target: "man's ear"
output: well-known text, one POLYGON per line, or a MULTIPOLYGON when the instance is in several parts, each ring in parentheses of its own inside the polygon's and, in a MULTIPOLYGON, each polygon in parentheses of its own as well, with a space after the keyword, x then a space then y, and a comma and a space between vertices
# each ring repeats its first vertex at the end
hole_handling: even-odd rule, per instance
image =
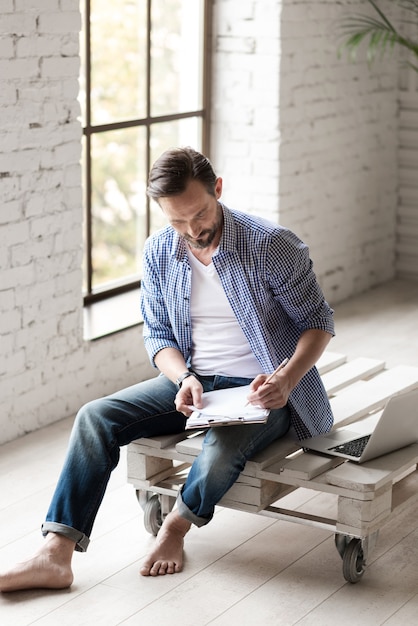
POLYGON ((221 197, 222 192, 223 182, 222 178, 218 177, 215 182, 215 196, 217 200, 221 197))

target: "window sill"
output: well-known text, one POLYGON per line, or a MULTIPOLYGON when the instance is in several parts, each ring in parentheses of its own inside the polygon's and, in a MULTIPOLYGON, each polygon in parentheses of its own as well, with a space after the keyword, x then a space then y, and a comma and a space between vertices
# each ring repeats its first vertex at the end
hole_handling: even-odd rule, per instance
POLYGON ((142 324, 142 320, 139 303, 139 294, 138 290, 133 290, 89 305, 84 308, 84 339, 88 341, 94 340, 120 332, 127 329, 142 324))

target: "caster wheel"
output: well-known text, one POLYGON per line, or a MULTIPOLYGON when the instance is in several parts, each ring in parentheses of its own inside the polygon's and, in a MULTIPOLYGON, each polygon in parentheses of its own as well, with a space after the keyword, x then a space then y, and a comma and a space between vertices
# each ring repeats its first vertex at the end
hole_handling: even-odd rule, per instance
POLYGON ((352 538, 347 544, 343 556, 343 574, 346 581, 352 583, 357 583, 363 575, 365 570, 365 564, 361 540, 357 538, 352 538))
POLYGON ((339 554, 340 554, 341 558, 343 558, 346 547, 350 540, 348 536, 347 535, 339 534, 335 534, 335 545, 339 554))
POLYGON ((144 506, 144 525, 147 532, 156 536, 162 524, 161 507, 158 495, 155 494, 148 500, 144 506))

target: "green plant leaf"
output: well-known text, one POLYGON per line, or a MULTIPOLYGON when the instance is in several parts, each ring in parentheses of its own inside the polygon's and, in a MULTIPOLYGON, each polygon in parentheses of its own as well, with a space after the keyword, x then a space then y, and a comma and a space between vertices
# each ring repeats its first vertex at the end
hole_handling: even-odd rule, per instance
MULTIPOLYGON (((358 51, 362 43, 366 43, 366 57, 369 64, 373 63, 379 54, 381 59, 389 49, 390 53, 397 45, 409 50, 418 60, 418 41, 414 41, 402 35, 399 29, 395 27, 379 6, 375 0, 367 0, 378 17, 360 14, 348 15, 341 21, 339 31, 344 40, 338 47, 338 54, 340 58, 344 49, 348 51, 349 57, 352 61, 356 60, 358 51)), ((418 0, 395 0, 399 6, 413 14, 417 21, 413 22, 418 26, 418 0)), ((417 66, 412 61, 407 61, 408 65, 418 72, 417 66)))

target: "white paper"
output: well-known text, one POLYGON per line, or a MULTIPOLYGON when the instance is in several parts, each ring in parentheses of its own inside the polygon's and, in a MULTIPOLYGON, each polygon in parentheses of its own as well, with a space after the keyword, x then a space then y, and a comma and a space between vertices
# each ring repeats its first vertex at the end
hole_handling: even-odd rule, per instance
POLYGON ((193 406, 194 411, 187 421, 186 428, 194 428, 223 425, 250 423, 264 423, 267 419, 270 411, 247 403, 247 397, 251 391, 249 385, 245 386, 217 390, 203 393, 202 397, 203 407, 199 409, 193 406))

